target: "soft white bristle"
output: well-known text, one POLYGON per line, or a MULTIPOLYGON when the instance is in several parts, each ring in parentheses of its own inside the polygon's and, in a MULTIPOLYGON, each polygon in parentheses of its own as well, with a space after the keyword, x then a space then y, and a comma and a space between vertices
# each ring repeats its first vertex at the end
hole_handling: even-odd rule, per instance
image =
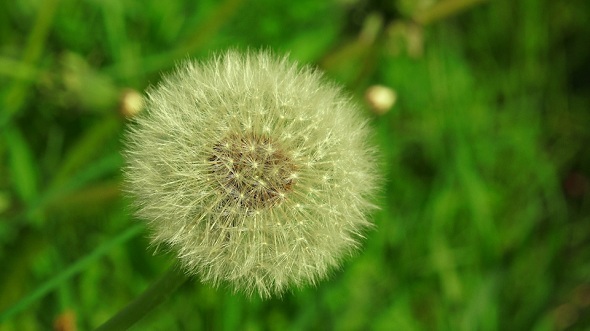
POLYGON ((324 81, 320 73, 307 67, 302 67, 267 52, 249 52, 245 54, 230 51, 204 63, 186 62, 149 92, 145 112, 140 113, 126 135, 126 190, 135 198, 138 216, 149 221, 155 243, 165 243, 175 250, 186 270, 215 285, 222 283, 249 294, 257 293, 262 297, 280 294, 293 285, 315 284, 348 253, 355 248, 363 230, 370 225, 366 215, 374 206, 369 202, 377 182, 374 152, 367 142, 367 128, 358 115, 358 110, 338 88, 324 81))

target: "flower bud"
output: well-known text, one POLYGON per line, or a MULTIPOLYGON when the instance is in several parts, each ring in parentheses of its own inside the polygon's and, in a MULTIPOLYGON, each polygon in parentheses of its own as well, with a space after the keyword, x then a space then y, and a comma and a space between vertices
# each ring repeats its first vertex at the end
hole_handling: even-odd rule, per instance
POLYGON ((138 113, 142 111, 144 104, 143 98, 140 93, 133 89, 127 88, 129 89, 124 89, 120 96, 119 109, 120 114, 127 118, 131 118, 138 114, 138 113))
POLYGON ((380 85, 373 85, 368 88, 365 93, 365 99, 371 108, 374 113, 378 115, 383 115, 387 113, 394 105, 397 99, 397 95, 395 91, 388 87, 380 85))

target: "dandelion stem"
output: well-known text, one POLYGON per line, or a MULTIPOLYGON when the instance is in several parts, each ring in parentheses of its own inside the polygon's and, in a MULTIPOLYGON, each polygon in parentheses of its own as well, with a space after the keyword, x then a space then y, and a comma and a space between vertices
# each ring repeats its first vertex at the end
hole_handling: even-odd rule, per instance
POLYGON ((167 273, 160 279, 153 284, 138 297, 121 310, 114 316, 96 329, 96 331, 109 330, 109 331, 126 330, 146 315, 153 309, 163 302, 189 278, 178 266, 173 265, 167 273))

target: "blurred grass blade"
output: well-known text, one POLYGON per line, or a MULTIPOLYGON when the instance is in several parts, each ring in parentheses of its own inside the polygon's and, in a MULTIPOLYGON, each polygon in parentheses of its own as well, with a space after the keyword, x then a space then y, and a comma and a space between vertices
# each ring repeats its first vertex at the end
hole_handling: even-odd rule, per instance
POLYGON ((103 176, 110 174, 119 170, 122 163, 122 156, 118 153, 112 153, 101 158, 88 167, 71 176, 71 178, 58 187, 52 189, 44 193, 29 210, 29 216, 50 205, 71 193, 81 189, 89 183, 103 176))
MULTIPOLYGON (((40 8, 38 8, 38 15, 31 32, 28 37, 26 47, 23 56, 23 65, 34 65, 38 60, 43 52, 45 44, 59 1, 60 0, 47 0, 40 3, 40 8)), ((9 121, 11 117, 19 111, 24 102, 31 81, 15 81, 5 95, 5 103, 4 110, 0 115, 0 127, 5 126, 9 121)))
POLYGON ((38 179, 37 181, 38 171, 37 166, 31 149, 27 141, 18 128, 14 127, 8 127, 4 134, 7 143, 9 155, 9 166, 12 183, 19 197, 27 204, 34 200, 38 194, 38 179))
POLYGON ((118 134, 122 123, 116 116, 109 116, 95 125, 86 132, 73 147, 69 149, 60 168, 52 181, 51 188, 54 189, 66 182, 75 171, 90 162, 93 158, 102 153, 105 142, 111 139, 118 134))
POLYGON ((0 76, 3 76, 16 79, 30 81, 34 80, 38 75, 42 74, 46 74, 38 69, 25 63, 4 56, 0 56, 0 76))
MULTIPOLYGON (((198 49, 214 37, 217 32, 238 12, 244 0, 226 0, 219 5, 213 13, 198 27, 194 29, 195 33, 190 36, 187 40, 179 42, 180 47, 172 50, 156 54, 146 56, 141 59, 137 67, 142 68, 142 73, 145 74, 151 73, 162 69, 181 58, 185 57, 192 52, 198 49)), ((124 73, 127 72, 126 63, 122 62, 109 67, 105 69, 105 73, 117 76, 125 76, 124 73)))
POLYGON ((121 234, 104 243, 92 252, 37 288, 37 289, 7 309, 0 313, 0 323, 8 319, 27 308, 36 301, 40 299, 73 276, 82 271, 97 260, 107 254, 112 248, 125 242, 139 234, 145 228, 140 224, 136 224, 121 234))
POLYGON ((182 284, 188 280, 188 276, 182 269, 174 264, 170 269, 161 279, 157 281, 146 290, 138 297, 121 310, 114 316, 96 329, 96 331, 110 331, 127 330, 151 311, 171 296, 175 290, 179 288, 182 284))
POLYGON ((71 176, 71 178, 61 186, 59 192, 64 193, 72 192, 81 188, 85 185, 103 176, 117 173, 123 162, 122 157, 118 151, 104 156, 92 163, 93 164, 71 176))
POLYGON ((17 221, 23 218, 27 218, 34 217, 38 212, 42 212, 48 205, 58 204, 61 199, 84 188, 89 183, 104 176, 115 173, 120 169, 122 162, 122 157, 118 151, 104 156, 94 162, 89 166, 72 175, 58 187, 56 186, 44 191, 33 201, 29 204, 28 208, 23 211, 12 218, 13 221, 17 221))
POLYGON ((418 12, 413 15, 414 20, 419 23, 425 25, 430 24, 434 22, 439 21, 464 11, 471 7, 489 1, 487 0, 445 0, 437 2, 431 6, 424 10, 418 12))

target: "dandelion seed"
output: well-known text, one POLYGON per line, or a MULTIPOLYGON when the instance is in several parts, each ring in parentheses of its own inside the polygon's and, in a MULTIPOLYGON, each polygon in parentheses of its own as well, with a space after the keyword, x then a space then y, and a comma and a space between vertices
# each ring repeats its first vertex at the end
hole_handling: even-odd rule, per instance
POLYGON ((338 88, 324 81, 320 73, 307 67, 302 67, 266 52, 251 52, 244 55, 230 51, 204 63, 186 62, 149 92, 146 110, 138 115, 126 136, 126 188, 135 199, 138 217, 147 220, 156 244, 166 243, 175 251, 186 271, 213 285, 226 284, 235 290, 264 297, 279 295, 292 286, 315 284, 356 247, 364 229, 371 225, 366 214, 375 207, 369 202, 376 186, 374 152, 367 142, 367 128, 357 114, 358 110, 338 88))

